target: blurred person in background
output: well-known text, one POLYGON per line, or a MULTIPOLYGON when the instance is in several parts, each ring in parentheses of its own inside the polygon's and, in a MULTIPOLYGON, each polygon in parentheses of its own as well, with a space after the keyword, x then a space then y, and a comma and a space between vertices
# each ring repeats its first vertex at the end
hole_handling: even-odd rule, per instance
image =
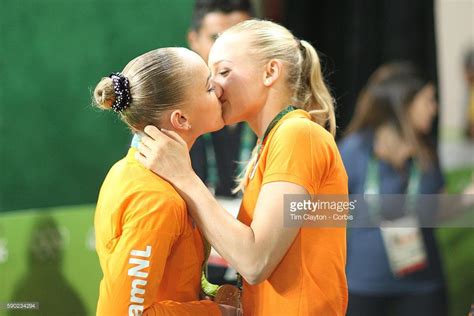
MULTIPOLYGON (((340 142, 339 146, 349 178, 349 193, 354 194, 435 194, 443 192, 444 180, 440 167, 434 139, 431 133, 432 125, 437 113, 434 85, 426 80, 411 63, 387 63, 376 70, 359 96, 354 116, 348 127, 347 136, 340 142)), ((439 316, 447 314, 447 302, 444 276, 436 239, 432 228, 424 228, 412 239, 419 247, 414 255, 407 260, 405 250, 387 243, 385 232, 399 232, 394 228, 351 228, 348 233, 347 274, 349 290, 348 316, 393 315, 439 316), (406 266, 395 266, 390 258, 405 258, 406 266)))
MULTIPOLYGON (((202 269, 206 259, 205 250, 208 246, 189 216, 185 202, 171 185, 140 165, 134 156, 136 149, 130 148, 126 157, 114 164, 108 173, 101 188, 96 208, 94 223, 96 239, 96 248, 103 273, 96 315, 230 315, 234 315, 236 309, 206 300, 200 300, 202 269)), ((184 48, 161 48, 144 54, 130 61, 121 73, 115 73, 102 79, 97 85, 94 92, 95 105, 102 109, 115 111, 134 133, 142 130, 148 124, 155 124, 177 132, 182 136, 189 150, 198 136, 222 128, 224 124, 219 103, 210 80, 210 71, 205 62, 196 53, 184 48)))
MULTIPOLYGON (((244 152, 250 152, 256 142, 253 134, 243 122, 227 126, 220 130, 212 133, 210 137, 202 136, 197 139, 190 153, 193 168, 202 181, 214 189, 215 195, 229 197, 234 196, 232 191, 238 172, 238 161, 249 159, 244 152), (210 168, 217 169, 217 179, 209 179, 210 168), (208 156, 214 154, 214 157, 208 156)), ((253 9, 249 0, 196 0, 193 12, 191 27, 187 37, 189 47, 198 54, 207 62, 210 50, 218 35, 230 27, 242 21, 250 19, 253 15, 253 9)))
POLYGON ((474 140, 474 48, 470 48, 466 53, 464 60, 464 75, 466 84, 467 92, 467 128, 466 133, 469 138, 474 140))

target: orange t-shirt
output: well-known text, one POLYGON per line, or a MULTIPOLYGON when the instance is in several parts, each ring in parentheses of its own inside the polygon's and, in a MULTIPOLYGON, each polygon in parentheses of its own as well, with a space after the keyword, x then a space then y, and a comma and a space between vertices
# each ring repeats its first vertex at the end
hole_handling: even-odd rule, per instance
POLYGON ((126 157, 115 164, 109 172, 101 188, 95 215, 96 247, 103 273, 97 309, 98 316, 122 315, 221 315, 218 306, 212 301, 199 301, 201 273, 204 256, 203 244, 200 233, 188 215, 185 203, 171 185, 140 165, 134 157, 135 149, 130 149, 126 157))
MULTIPOLYGON (((245 315, 303 315, 322 315, 326 316, 337 315, 345 315, 348 297, 348 292, 345 272, 346 250, 346 228, 328 227, 317 228, 309 227, 302 227, 285 255, 268 279, 257 285, 250 285, 244 281, 243 298, 243 308, 245 315)), ((270 132, 263 146, 255 173, 246 186, 238 219, 245 224, 250 226, 260 190, 264 184, 277 181, 284 181, 294 183, 303 187, 311 194, 333 194, 348 195, 348 179, 334 139, 324 128, 310 120, 310 115, 302 110, 295 110, 285 115, 270 132)))

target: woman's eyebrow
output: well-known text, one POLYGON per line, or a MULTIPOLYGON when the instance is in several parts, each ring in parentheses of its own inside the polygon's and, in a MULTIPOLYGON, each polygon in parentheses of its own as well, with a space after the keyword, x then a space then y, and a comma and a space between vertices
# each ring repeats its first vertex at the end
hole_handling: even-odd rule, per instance
POLYGON ((224 60, 220 60, 214 63, 213 64, 214 67, 223 62, 226 62, 233 63, 229 60, 228 60, 222 59, 224 60))

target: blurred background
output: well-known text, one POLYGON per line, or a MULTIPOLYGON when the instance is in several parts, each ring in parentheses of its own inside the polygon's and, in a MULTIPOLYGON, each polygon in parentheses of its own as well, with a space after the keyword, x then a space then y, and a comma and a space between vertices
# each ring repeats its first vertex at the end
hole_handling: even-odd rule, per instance
MULTIPOLYGON (((122 69, 129 60, 152 49, 168 46, 187 46, 186 37, 191 24, 194 0, 115 1, 0 0, 0 72, 3 78, 0 88, 0 304, 17 301, 40 302, 39 315, 94 315, 101 273, 94 247, 93 214, 99 188, 109 168, 125 155, 130 143, 130 132, 116 116, 91 108, 91 91, 101 77, 122 69)), ((328 83, 336 97, 339 137, 352 117, 357 96, 372 72, 383 63, 395 60, 409 60, 417 64, 437 87, 439 113, 433 132, 438 142, 438 150, 449 193, 461 192, 471 182, 474 169, 474 127, 469 125, 469 106, 473 107, 474 62, 469 66, 469 51, 474 50, 474 0, 254 0, 254 16, 270 19, 286 26, 298 37, 309 41, 319 50, 328 83)), ((436 231, 448 284, 450 315, 466 315, 474 297, 474 228, 444 228, 436 231)), ((22 315, 18 312, 0 310, 0 315, 22 315)))

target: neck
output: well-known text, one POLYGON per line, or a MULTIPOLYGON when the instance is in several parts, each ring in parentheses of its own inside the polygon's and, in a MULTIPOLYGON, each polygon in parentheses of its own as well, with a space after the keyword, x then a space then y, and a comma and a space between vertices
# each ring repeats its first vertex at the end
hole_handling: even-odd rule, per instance
POLYGON ((264 105, 257 114, 247 121, 249 125, 254 132, 257 136, 259 138, 263 137, 263 135, 273 119, 286 107, 292 103, 291 97, 281 97, 283 96, 273 98, 269 96, 266 101, 264 105))
POLYGON ((166 129, 170 131, 173 131, 179 135, 185 142, 189 152, 198 137, 199 136, 189 131, 183 130, 178 130, 174 128, 171 124, 162 124, 161 127, 166 129))
POLYGON ((189 151, 190 151, 197 138, 192 136, 180 133, 179 134, 179 135, 185 142, 187 146, 188 150, 189 151))

